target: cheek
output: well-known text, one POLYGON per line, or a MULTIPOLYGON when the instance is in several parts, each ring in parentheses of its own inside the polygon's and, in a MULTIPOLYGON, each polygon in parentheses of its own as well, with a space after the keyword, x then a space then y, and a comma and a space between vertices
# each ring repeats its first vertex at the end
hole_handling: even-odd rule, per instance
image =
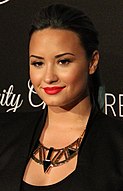
POLYGON ((34 70, 30 69, 30 78, 32 83, 34 87, 40 85, 41 77, 42 76, 38 74, 40 73, 35 72, 34 70))
POLYGON ((86 70, 82 71, 84 70, 75 70, 68 76, 66 76, 66 82, 71 85, 73 85, 75 88, 78 84, 78 86, 81 85, 79 86, 85 85, 86 87, 87 83, 88 79, 87 81, 88 77, 88 71, 86 70))

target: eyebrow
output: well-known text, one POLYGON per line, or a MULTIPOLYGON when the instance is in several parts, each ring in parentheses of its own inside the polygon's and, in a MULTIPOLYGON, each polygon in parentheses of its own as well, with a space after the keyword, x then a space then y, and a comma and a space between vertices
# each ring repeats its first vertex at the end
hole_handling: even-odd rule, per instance
MULTIPOLYGON (((68 53, 64 53, 56 55, 55 58, 58 58, 62 56, 70 54, 68 55, 76 56, 72 53, 66 52, 68 53)), ((43 57, 35 55, 30 55, 29 59, 30 58, 33 57, 39 59, 45 59, 43 57)))

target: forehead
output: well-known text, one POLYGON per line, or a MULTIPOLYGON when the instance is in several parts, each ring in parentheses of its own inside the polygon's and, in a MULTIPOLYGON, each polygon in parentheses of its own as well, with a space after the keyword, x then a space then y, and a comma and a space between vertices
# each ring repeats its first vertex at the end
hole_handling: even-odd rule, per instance
POLYGON ((37 49, 47 49, 47 51, 52 49, 56 49, 57 47, 57 50, 62 48, 63 49, 73 49, 71 50, 80 49, 78 48, 83 49, 82 45, 81 44, 80 40, 78 36, 75 32, 69 30, 63 29, 54 29, 49 28, 41 30, 40 30, 33 33, 30 40, 30 45, 29 47, 31 51, 37 49))
POLYGON ((60 36, 63 41, 67 36, 68 39, 68 37, 72 40, 73 38, 79 41, 79 39, 77 33, 74 32, 70 30, 64 29, 60 29, 46 28, 47 29, 38 30, 33 33, 31 37, 31 40, 35 38, 46 38, 46 36, 48 40, 50 40, 55 37, 59 38, 60 40, 60 36))

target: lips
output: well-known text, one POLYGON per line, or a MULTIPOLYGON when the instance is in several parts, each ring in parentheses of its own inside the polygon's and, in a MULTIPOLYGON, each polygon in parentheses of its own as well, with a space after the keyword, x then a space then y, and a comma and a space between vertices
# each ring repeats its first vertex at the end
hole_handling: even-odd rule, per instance
POLYGON ((47 87, 43 88, 46 93, 50 95, 53 95, 58 93, 62 91, 65 87, 53 86, 55 87, 47 87))

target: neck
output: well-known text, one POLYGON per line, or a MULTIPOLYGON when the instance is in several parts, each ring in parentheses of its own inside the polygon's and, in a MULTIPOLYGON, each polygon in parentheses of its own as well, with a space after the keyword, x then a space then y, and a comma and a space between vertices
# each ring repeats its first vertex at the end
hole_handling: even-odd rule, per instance
POLYGON ((61 127, 75 125, 80 127, 80 124, 85 126, 88 120, 88 118, 90 114, 91 108, 91 104, 89 96, 86 97, 86 98, 70 109, 68 109, 61 107, 54 107, 48 106, 48 112, 47 125, 51 127, 57 125, 57 127, 61 125, 63 126, 61 127), (63 123, 58 123, 61 122, 63 123))

